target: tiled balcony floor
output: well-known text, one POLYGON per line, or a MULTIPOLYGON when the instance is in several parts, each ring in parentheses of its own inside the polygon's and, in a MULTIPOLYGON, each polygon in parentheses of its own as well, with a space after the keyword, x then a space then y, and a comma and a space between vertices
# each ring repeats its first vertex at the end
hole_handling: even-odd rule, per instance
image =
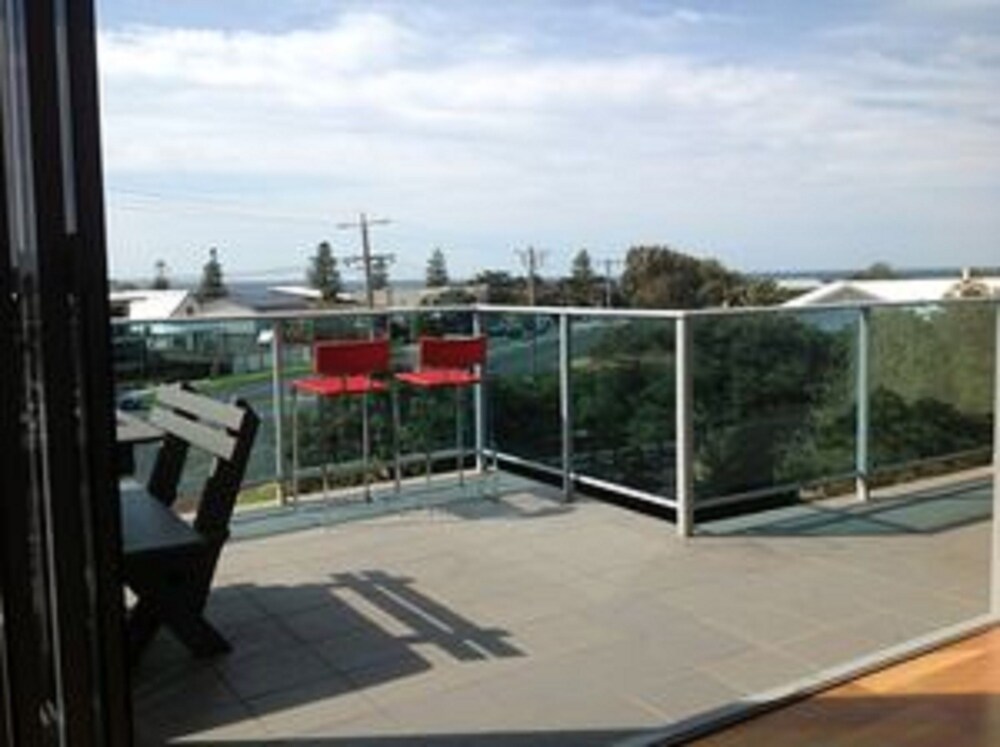
POLYGON ((710 525, 695 539, 681 542, 665 522, 592 500, 562 506, 550 488, 508 479, 500 502, 476 502, 230 543, 224 552, 209 613, 236 647, 232 654, 210 662, 196 662, 166 634, 160 634, 134 674, 135 718, 140 742, 396 745, 605 744, 781 684, 987 611, 990 488, 983 482, 931 498, 883 500, 869 507, 796 509, 710 525))

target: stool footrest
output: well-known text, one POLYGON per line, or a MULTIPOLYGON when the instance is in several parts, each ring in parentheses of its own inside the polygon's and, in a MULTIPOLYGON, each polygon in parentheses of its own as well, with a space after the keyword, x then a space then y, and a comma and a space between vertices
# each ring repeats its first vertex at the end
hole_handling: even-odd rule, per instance
POLYGON ((480 383, 480 375, 471 371, 451 369, 430 369, 426 370, 396 374, 396 378, 402 382, 414 386, 426 388, 468 386, 480 383))

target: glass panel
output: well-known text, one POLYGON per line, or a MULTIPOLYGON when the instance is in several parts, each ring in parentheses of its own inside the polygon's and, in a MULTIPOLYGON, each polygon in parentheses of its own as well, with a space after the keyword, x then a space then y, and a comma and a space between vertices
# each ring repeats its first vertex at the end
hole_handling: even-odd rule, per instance
POLYGON ((852 474, 855 457, 855 386, 854 361, 856 356, 858 311, 850 309, 695 317, 693 321, 694 426, 695 432, 695 493, 698 498, 715 497, 852 474))
MULTIPOLYGON (((168 382, 187 381, 202 393, 223 401, 239 398, 246 400, 262 419, 243 481, 247 487, 272 482, 275 477, 275 436, 272 379, 271 321, 242 319, 117 324, 113 326, 114 367, 116 378, 116 400, 119 408, 143 415, 152 405, 155 387, 168 382)), ((211 457, 197 449, 188 455, 180 485, 181 496, 191 496, 201 487, 210 467, 211 457)), ((155 444, 136 448, 136 475, 141 480, 146 480, 158 448, 155 444)), ((272 490, 259 492, 255 497, 274 498, 272 490)))
POLYGON ((573 401, 574 470, 579 474, 666 496, 674 495, 675 378, 674 374, 675 324, 673 319, 633 319, 598 317, 573 318, 571 356, 571 389, 573 401))
MULTIPOLYGON (((963 303, 959 305, 928 305, 872 309, 870 326, 871 386, 871 463, 876 470, 949 455, 964 455, 953 463, 958 466, 987 463, 992 436, 994 344, 996 316, 993 305, 963 303)), ((928 466, 923 471, 945 468, 928 466)))
POLYGON ((498 451, 526 460, 554 467, 561 467, 561 430, 559 408, 559 326, 557 316, 525 313, 491 313, 483 314, 484 328, 489 336, 488 389, 489 432, 498 451))

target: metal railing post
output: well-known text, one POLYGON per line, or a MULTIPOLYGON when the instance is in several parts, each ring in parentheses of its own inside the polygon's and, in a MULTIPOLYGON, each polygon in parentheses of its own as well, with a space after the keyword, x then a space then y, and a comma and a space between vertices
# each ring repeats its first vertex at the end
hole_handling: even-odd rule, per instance
POLYGON ((562 485, 564 501, 573 501, 573 424, 571 378, 571 321, 569 313, 561 313, 559 317, 559 369, 562 469, 562 485))
POLYGON ((675 366, 676 412, 675 435, 676 525, 678 536, 690 537, 694 530, 694 493, 693 474, 694 458, 692 350, 690 316, 682 315, 676 318, 675 335, 675 366))
POLYGON ((870 406, 870 308, 861 308, 858 321, 856 392, 856 494, 859 501, 866 502, 870 499, 869 470, 870 406))
POLYGON ((280 320, 275 320, 272 326, 271 355, 272 361, 272 410, 274 426, 275 474, 277 486, 277 499, 283 506, 287 501, 286 481, 286 462, 284 450, 284 382, 283 359, 284 354, 283 325, 280 320))
POLYGON ((995 307, 994 364, 993 453, 992 547, 991 558, 991 611, 993 615, 1000 615, 1000 302, 995 307))

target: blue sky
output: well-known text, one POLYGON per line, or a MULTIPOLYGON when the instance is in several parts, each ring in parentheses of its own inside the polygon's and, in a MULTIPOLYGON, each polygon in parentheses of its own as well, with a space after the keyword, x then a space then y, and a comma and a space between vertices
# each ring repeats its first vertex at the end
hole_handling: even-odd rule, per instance
POLYGON ((159 258, 177 275, 196 274, 215 245, 229 275, 300 275, 317 242, 330 239, 339 255, 355 253, 358 236, 335 228, 362 210, 394 221, 374 232, 375 248, 397 254, 396 277, 419 277, 433 247, 443 248, 454 276, 489 268, 516 270, 516 250, 530 244, 547 251, 546 275, 566 273, 571 255, 585 246, 595 258, 620 257, 634 243, 664 243, 747 270, 861 267, 882 259, 900 267, 1000 263, 1000 0, 877 0, 828 3, 783 0, 658 2, 478 1, 319 2, 258 0, 104 0, 98 4, 111 272, 118 277, 148 277, 159 258))

